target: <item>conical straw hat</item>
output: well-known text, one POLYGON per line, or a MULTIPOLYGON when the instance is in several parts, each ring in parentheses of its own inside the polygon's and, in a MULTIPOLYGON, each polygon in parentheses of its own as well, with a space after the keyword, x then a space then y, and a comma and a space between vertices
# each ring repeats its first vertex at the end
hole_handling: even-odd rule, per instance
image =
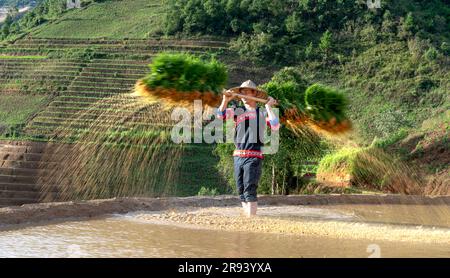
POLYGON ((255 91, 256 91, 256 97, 261 98, 267 98, 267 94, 263 91, 257 88, 256 84, 252 81, 250 80, 248 80, 244 82, 238 87, 235 87, 228 90, 230 90, 235 93, 241 93, 241 90, 245 88, 247 89, 251 89, 255 91))

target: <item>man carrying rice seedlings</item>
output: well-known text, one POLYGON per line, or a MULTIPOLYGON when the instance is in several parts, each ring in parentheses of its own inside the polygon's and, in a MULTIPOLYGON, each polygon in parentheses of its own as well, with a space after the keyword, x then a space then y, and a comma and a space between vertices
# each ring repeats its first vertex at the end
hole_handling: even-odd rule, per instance
POLYGON ((233 119, 235 123, 235 130, 234 141, 236 148, 233 154, 234 160, 234 175, 238 192, 245 215, 250 217, 256 215, 257 209, 257 189, 262 170, 262 163, 263 155, 261 149, 263 145, 264 132, 267 124, 273 131, 278 130, 280 126, 278 118, 272 110, 272 106, 278 102, 273 98, 269 97, 265 105, 265 112, 256 106, 258 101, 241 97, 244 106, 233 108, 227 108, 228 104, 235 97, 234 92, 245 96, 261 98, 267 96, 264 92, 256 88, 256 85, 251 80, 247 80, 237 87, 227 90, 223 95, 222 102, 217 111, 217 117, 220 119, 233 119))

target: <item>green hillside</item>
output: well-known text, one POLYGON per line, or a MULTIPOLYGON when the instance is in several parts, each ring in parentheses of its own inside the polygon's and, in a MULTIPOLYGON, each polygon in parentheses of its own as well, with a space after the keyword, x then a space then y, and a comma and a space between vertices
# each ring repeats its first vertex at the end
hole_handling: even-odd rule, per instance
POLYGON ((64 14, 54 21, 46 24, 35 31, 31 32, 31 36, 39 38, 99 38, 103 37, 112 38, 147 38, 161 31, 161 15, 166 8, 157 0, 131 0, 129 1, 107 1, 90 5, 82 9, 74 9, 64 14))
MULTIPOLYGON (((6 102, 12 101, 11 93, 18 99, 30 97, 28 109, 10 109, 10 113, 0 113, 0 119, 3 123, 3 136, 16 136, 46 141, 54 128, 94 101, 132 89, 133 81, 145 73, 153 55, 161 50, 185 51, 209 57, 214 56, 227 64, 230 72, 229 86, 235 85, 250 78, 261 85, 282 68, 289 67, 278 74, 280 80, 302 79, 307 84, 317 82, 336 87, 345 92, 350 101, 349 115, 355 126, 350 140, 364 147, 375 146, 412 165, 433 182, 449 187, 450 127, 450 5, 446 0, 410 1, 382 0, 380 9, 369 9, 364 1, 302 0, 298 1, 234 0, 207 1, 195 0, 131 0, 85 1, 83 9, 61 10, 59 0, 44 0, 45 5, 6 27, 2 26, 4 43, 0 49, 2 68, 0 72, 2 80, 0 98, 6 102)), ((289 183, 297 177, 280 175, 280 184, 289 183)), ((293 166, 285 175, 301 171, 293 166)))

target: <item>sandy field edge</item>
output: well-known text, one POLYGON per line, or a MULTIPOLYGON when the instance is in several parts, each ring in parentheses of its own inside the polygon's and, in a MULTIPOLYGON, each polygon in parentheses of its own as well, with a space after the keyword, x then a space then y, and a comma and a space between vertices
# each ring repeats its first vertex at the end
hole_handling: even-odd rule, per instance
MULTIPOLYGON (((40 222, 79 218, 91 218, 103 216, 110 214, 120 214, 137 211, 161 211, 186 207, 196 207, 201 208, 212 207, 239 206, 239 200, 236 196, 224 195, 211 197, 196 196, 192 197, 175 197, 153 198, 143 197, 103 199, 95 200, 28 204, 20 206, 8 207, 0 208, 0 228, 12 225, 23 224, 37 224, 40 222)), ((333 194, 331 195, 300 195, 278 196, 259 196, 259 205, 312 205, 317 206, 345 204, 347 205, 356 204, 387 204, 416 205, 446 205, 450 206, 450 196, 438 196, 434 197, 403 195, 347 195, 333 194)))

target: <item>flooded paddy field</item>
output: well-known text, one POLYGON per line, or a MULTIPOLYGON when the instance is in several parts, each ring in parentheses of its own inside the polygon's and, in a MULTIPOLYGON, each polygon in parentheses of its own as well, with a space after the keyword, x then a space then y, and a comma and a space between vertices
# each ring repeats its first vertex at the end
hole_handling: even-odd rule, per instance
POLYGON ((263 196, 260 201, 258 216, 250 219, 242 216, 238 201, 234 197, 221 196, 217 197, 164 198, 132 198, 34 205, 1 209, 0 214, 0 257, 450 257, 450 208, 447 197, 420 200, 415 197, 399 197, 385 196, 385 204, 379 203, 380 197, 299 196, 295 198, 263 196), (23 221, 12 222, 14 214, 16 220, 21 217, 23 221))

